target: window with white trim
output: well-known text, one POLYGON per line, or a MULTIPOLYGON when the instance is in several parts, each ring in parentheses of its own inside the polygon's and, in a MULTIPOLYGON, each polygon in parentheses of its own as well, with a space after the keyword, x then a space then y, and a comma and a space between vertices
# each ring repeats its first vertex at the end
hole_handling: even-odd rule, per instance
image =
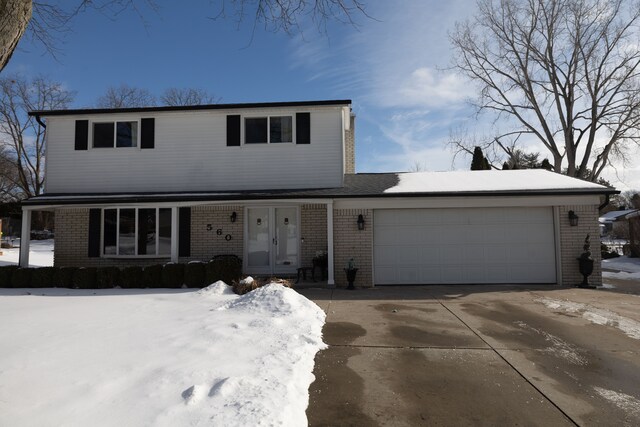
POLYGON ((110 121, 108 122, 94 122, 92 128, 93 142, 92 146, 95 148, 132 147, 137 147, 138 143, 138 121, 110 121))
POLYGON ((244 139, 246 144, 285 143, 293 143, 293 116, 288 115, 286 116, 247 117, 244 118, 245 126, 244 139))
POLYGON ((111 209, 103 209, 103 242, 102 247, 104 256, 171 256, 171 208, 113 208, 111 209))

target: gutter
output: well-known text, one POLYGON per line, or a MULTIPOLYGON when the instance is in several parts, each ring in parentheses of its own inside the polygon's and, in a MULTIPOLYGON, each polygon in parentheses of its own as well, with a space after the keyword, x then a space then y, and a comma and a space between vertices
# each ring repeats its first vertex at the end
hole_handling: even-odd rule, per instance
MULTIPOLYGON (((611 194, 607 193, 605 195, 605 200, 598 208, 599 211, 603 209, 605 207, 610 203, 610 195, 611 194)), ((620 193, 618 190, 618 194, 620 193)))

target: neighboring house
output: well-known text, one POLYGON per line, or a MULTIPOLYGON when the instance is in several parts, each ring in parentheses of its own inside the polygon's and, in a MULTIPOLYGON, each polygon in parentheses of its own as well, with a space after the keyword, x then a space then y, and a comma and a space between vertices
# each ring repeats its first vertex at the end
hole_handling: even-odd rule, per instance
POLYGON ((479 171, 355 174, 354 116, 350 112, 350 100, 94 110, 36 111, 29 113, 47 125, 46 194, 25 201, 20 265, 28 265, 29 214, 35 210, 55 211, 55 264, 59 266, 122 266, 209 259, 218 254, 234 254, 242 258, 246 275, 295 275, 299 267, 311 267, 315 253, 328 252, 328 284, 346 285, 344 268, 352 257, 358 268, 357 286, 442 283, 579 283, 578 261, 586 235, 590 233, 596 267, 591 281, 601 284, 598 221, 598 206, 613 189, 541 170, 479 171), (570 226, 569 212, 579 217, 578 226, 570 226))
POLYGON ((610 211, 604 214, 599 217, 599 222, 601 226, 601 235, 616 239, 629 239, 629 222, 627 215, 637 212, 637 209, 624 209, 620 210, 610 211))

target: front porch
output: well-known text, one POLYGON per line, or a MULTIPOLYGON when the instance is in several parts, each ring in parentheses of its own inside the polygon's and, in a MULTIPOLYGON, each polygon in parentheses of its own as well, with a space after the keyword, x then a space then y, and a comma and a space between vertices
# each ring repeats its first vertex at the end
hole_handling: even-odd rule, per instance
POLYGON ((112 266, 123 267, 135 265, 142 266, 172 262, 208 261, 216 255, 233 254, 243 259, 243 273, 249 275, 291 277, 295 283, 298 269, 313 267, 313 258, 326 253, 326 276, 324 280, 316 269, 316 283, 310 277, 299 282, 298 286, 335 287, 334 220, 333 200, 282 200, 254 201, 243 203, 216 202, 184 203, 167 203, 103 204, 99 206, 23 206, 22 241, 20 252, 20 266, 29 266, 29 247, 32 212, 39 209, 55 210, 56 215, 55 266, 93 267, 112 266), (139 257, 141 242, 146 241, 147 232, 152 239, 152 232, 141 226, 142 211, 147 215, 150 209, 171 210, 170 251, 139 257), (115 227, 118 231, 115 246, 128 242, 133 249, 126 255, 109 253, 105 248, 105 213, 108 209, 116 213, 117 221, 115 227), (134 212, 135 224, 123 233, 121 211, 134 212))

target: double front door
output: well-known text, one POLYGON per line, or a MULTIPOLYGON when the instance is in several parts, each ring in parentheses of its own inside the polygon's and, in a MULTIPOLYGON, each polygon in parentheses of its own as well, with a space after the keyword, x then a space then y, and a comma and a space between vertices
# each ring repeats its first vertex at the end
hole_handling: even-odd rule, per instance
POLYGON ((297 207, 256 207, 247 209, 245 235, 245 252, 246 265, 245 269, 248 274, 286 274, 295 273, 299 265, 299 224, 297 207))

